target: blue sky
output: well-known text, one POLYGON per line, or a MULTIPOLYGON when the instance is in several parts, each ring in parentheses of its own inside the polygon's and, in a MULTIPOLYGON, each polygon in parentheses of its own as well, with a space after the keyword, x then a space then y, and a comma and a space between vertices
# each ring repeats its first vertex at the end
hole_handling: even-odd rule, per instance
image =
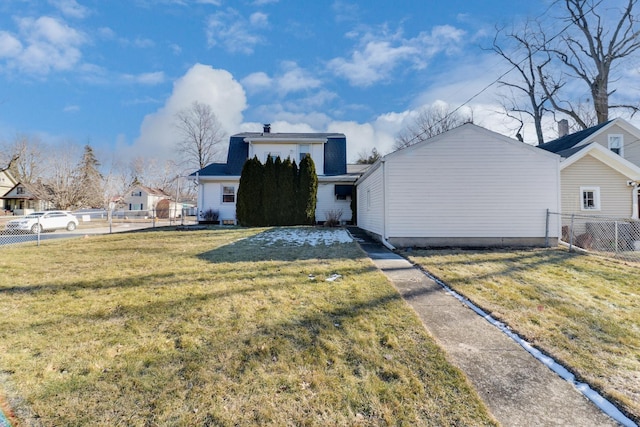
MULTIPOLYGON (((211 104, 227 134, 260 129, 262 123, 272 123, 273 132, 295 131, 342 132, 348 136, 348 160, 354 160, 360 152, 374 148, 388 153, 396 134, 421 107, 442 101, 456 108, 493 81, 507 68, 498 57, 481 48, 490 46, 496 25, 512 25, 542 14, 550 2, 501 0, 481 1, 349 0, 321 1, 277 0, 3 0, 0 4, 0 140, 12 140, 17 133, 35 135, 52 144, 70 140, 92 144, 98 151, 124 157, 173 158, 176 138, 173 128, 174 114, 197 100, 211 104)), ((497 86, 493 86, 469 103, 476 123, 513 137, 511 125, 498 113, 497 86)), ((525 132, 525 139, 534 142, 533 130, 525 132)))

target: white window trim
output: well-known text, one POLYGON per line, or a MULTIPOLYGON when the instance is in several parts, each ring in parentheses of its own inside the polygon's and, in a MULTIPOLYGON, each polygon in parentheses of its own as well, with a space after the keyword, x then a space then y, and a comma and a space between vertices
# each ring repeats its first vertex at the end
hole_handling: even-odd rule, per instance
POLYGON ((302 155, 304 152, 305 156, 307 154, 311 155, 312 153, 312 149, 311 144, 299 144, 298 147, 298 162, 301 162, 302 160, 302 155), (303 151, 303 147, 305 147, 307 151, 303 151))
POLYGON ((237 195, 236 186, 234 185, 229 185, 221 184, 221 204, 235 204, 236 202, 237 195), (224 188, 226 187, 233 188, 234 194, 233 192, 234 197, 234 201, 232 202, 225 202, 224 199, 225 194, 224 192, 224 188))
POLYGON ((620 147, 613 147, 614 148, 619 148, 619 155, 624 158, 624 136, 621 134, 609 134, 608 137, 608 150, 612 150, 612 139, 617 139, 619 138, 620 143, 620 147))
POLYGON ((601 209, 600 187, 590 186, 581 187, 579 196, 580 198, 580 206, 582 211, 600 211, 601 209), (594 192, 594 208, 586 208, 584 205, 584 192, 594 192))

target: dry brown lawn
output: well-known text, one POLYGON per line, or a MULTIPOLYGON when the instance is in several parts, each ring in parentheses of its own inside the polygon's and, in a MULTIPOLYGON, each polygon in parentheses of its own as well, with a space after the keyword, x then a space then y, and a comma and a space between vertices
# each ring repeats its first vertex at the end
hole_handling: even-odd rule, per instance
POLYGON ((559 249, 543 249, 522 251, 422 250, 405 253, 409 258, 512 328, 519 334, 566 366, 581 378, 612 399, 636 421, 640 421, 640 264, 618 261, 590 255, 582 255, 559 249))
POLYGON ((404 301, 355 243, 303 244, 273 238, 280 234, 315 234, 315 229, 212 229, 197 231, 160 230, 46 242, 39 246, 3 247, 0 261, 0 387, 23 424, 90 426, 298 425, 303 426, 350 425, 496 425, 462 373, 451 365, 404 301), (336 281, 325 281, 336 273, 342 276, 336 281))

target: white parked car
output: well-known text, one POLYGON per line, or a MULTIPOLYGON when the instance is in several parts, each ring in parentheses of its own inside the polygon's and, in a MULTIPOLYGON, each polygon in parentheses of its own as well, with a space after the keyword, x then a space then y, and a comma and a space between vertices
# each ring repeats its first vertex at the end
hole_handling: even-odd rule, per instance
POLYGON ((31 232, 36 233, 46 231, 52 231, 58 229, 66 229, 70 231, 75 230, 78 224, 77 218, 69 212, 63 211, 46 211, 42 212, 35 212, 26 216, 8 221, 5 228, 6 232, 31 232))

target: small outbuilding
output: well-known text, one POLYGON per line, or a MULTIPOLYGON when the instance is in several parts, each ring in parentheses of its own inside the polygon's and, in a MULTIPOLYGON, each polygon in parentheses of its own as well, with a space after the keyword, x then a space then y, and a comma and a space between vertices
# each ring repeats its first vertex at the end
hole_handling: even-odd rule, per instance
POLYGON ((412 247, 543 246, 557 244, 561 226, 556 215, 547 216, 547 211, 560 212, 560 156, 469 123, 381 158, 357 180, 357 223, 359 227, 386 243, 398 247, 412 247))

